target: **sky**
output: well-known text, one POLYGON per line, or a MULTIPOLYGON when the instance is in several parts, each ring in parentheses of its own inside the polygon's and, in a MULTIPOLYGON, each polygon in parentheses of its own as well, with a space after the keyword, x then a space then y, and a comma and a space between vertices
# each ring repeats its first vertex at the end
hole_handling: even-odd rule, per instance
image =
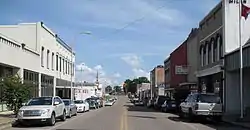
POLYGON ((149 77, 149 72, 156 66, 163 63, 170 53, 186 39, 192 28, 198 27, 199 21, 221 0, 0 0, 0 24, 13 24, 43 21, 45 25, 58 35, 76 51, 76 80, 91 82, 95 81, 96 74, 98 69, 100 82, 105 85, 120 85, 126 78, 135 78, 141 76, 149 77), (90 35, 82 34, 86 32, 91 32, 90 35))

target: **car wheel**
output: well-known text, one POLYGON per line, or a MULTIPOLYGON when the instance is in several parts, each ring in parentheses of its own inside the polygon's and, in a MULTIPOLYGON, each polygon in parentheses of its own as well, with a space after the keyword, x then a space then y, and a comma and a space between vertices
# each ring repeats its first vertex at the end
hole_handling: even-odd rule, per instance
POLYGON ((85 112, 85 108, 84 106, 83 112, 85 112))
POLYGON ((56 122, 55 115, 53 112, 51 115, 51 117, 48 121, 48 122, 50 126, 54 126, 56 122))
POLYGON ((66 114, 65 109, 62 116, 61 115, 61 120, 64 121, 66 120, 66 114))
POLYGON ((72 116, 72 111, 70 110, 69 112, 69 116, 67 117, 71 118, 72 116))

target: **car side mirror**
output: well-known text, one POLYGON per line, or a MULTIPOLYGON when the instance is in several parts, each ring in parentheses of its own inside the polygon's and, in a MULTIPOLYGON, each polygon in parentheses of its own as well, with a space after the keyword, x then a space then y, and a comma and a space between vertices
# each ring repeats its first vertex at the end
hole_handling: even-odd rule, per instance
POLYGON ((59 105, 59 102, 54 102, 54 105, 59 105))
POLYGON ((26 106, 28 104, 26 103, 22 103, 22 106, 26 106))

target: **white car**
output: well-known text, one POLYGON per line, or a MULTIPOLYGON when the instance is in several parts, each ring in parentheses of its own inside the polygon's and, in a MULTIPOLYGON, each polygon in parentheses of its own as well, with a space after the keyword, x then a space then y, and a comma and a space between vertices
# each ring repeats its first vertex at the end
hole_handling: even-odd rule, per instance
POLYGON ((213 118, 215 121, 219 121, 221 120, 223 111, 222 110, 222 105, 220 97, 218 95, 211 93, 192 93, 194 94, 189 94, 185 101, 180 104, 180 108, 181 112, 180 111, 181 116, 187 115, 188 117, 192 118, 196 116, 201 116, 213 118))
POLYGON ((75 100, 74 102, 77 107, 77 112, 84 112, 89 111, 89 106, 88 102, 87 102, 84 100, 75 100))
POLYGON ((46 97, 39 97, 30 99, 27 104, 26 104, 19 109, 17 116, 17 121, 21 123, 22 124, 29 124, 33 122, 44 122, 52 126, 55 125, 56 119, 56 118, 60 118, 63 121, 67 120, 66 119, 66 111, 64 103, 61 98, 57 96, 53 97, 52 96, 48 96, 46 97))
POLYGON ((105 106, 112 106, 115 102, 115 100, 114 99, 110 99, 110 100, 105 101, 105 106))

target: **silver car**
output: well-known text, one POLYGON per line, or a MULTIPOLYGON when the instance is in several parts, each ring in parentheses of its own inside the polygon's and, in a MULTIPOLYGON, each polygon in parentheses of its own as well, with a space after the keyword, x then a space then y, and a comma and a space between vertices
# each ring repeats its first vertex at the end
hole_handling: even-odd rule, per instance
POLYGON ((70 99, 63 99, 64 105, 65 103, 66 112, 66 116, 69 118, 73 117, 72 116, 72 115, 76 116, 77 114, 77 107, 75 103, 70 99))

